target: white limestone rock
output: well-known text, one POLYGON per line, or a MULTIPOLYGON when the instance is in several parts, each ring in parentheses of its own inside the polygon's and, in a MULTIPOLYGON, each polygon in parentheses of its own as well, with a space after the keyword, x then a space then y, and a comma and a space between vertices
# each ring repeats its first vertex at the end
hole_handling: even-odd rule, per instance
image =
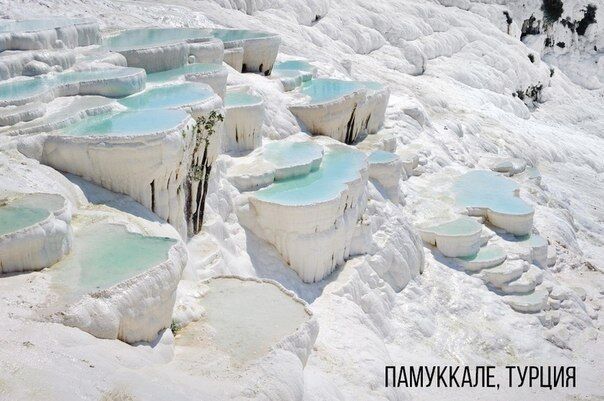
POLYGON ((481 244, 482 225, 472 218, 466 217, 461 217, 455 220, 434 226, 431 226, 417 229, 423 241, 437 247, 440 252, 447 257, 465 257, 475 255, 479 251, 481 244))
MULTIPOLYGON (((48 310, 52 312, 48 317, 52 321, 56 321, 68 326, 76 327, 101 339, 118 339, 128 343, 153 342, 161 331, 170 327, 172 320, 172 311, 175 303, 176 289, 187 260, 186 248, 181 241, 174 241, 168 252, 168 258, 160 263, 129 278, 103 289, 85 294, 76 300, 65 303, 60 300, 48 310)), ((57 265, 53 268, 58 275, 61 266, 57 265)))
POLYGON ((238 152, 255 149, 262 143, 262 129, 264 118, 264 103, 262 98, 248 94, 244 92, 234 92, 226 93, 225 102, 225 130, 223 140, 223 150, 226 152, 238 152))
POLYGON ((0 32, 0 52, 7 50, 30 50, 60 48, 64 47, 71 48, 79 46, 87 46, 100 43, 101 36, 98 22, 88 19, 49 18, 47 19, 10 21, 3 21, 1 24, 3 29, 0 32))
POLYGON ((12 195, 0 202, 0 214, 2 218, 0 225, 0 273, 9 273, 44 269, 59 261, 69 253, 72 245, 71 214, 71 206, 67 200, 60 195, 39 193, 12 195), (16 218, 8 215, 14 213, 38 214, 38 219, 25 218, 28 224, 24 224, 24 216, 18 217, 19 221, 14 225, 16 218), (12 229, 7 229, 13 221, 12 229), (7 227, 3 227, 6 223, 7 227))

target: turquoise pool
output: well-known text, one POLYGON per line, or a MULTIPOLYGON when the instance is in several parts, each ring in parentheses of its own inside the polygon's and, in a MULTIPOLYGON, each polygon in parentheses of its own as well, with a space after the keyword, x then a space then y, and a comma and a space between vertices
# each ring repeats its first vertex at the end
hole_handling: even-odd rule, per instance
POLYGON ((103 43, 108 48, 113 51, 122 51, 134 49, 140 49, 144 48, 177 43, 192 40, 206 39, 210 37, 208 30, 192 28, 144 28, 125 31, 115 36, 106 38, 103 43))
POLYGON ((143 135, 157 133, 172 130, 188 119, 189 115, 185 112, 180 110, 154 109, 152 110, 126 111, 113 114, 105 114, 88 118, 67 128, 62 131, 63 135, 74 136, 118 136, 143 135))
POLYGON ((223 68, 221 64, 213 63, 195 63, 193 64, 188 64, 182 67, 174 69, 147 74, 147 82, 152 83, 161 83, 175 80, 188 74, 217 72, 223 68))
POLYGON ((31 78, 29 79, 25 79, 7 82, 0 82, 0 101, 11 101, 36 96, 48 91, 51 87, 46 79, 42 78, 31 78))
POLYGON ((501 247, 493 245, 494 246, 487 246, 480 248, 477 254, 469 256, 460 257, 458 258, 464 261, 478 263, 504 259, 506 255, 504 251, 501 247))
POLYGON ((262 98, 243 92, 230 92, 225 95, 224 102, 225 106, 239 106, 252 105, 257 104, 262 102, 262 98))
POLYGON ((214 29, 209 31, 210 35, 224 42, 238 41, 243 40, 249 39, 264 38, 273 36, 277 35, 260 31, 251 30, 231 29, 214 29))
POLYGON ((127 97, 117 101, 121 104, 133 110, 141 110, 154 109, 171 108, 189 105, 201 102, 213 96, 214 92, 208 86, 187 82, 178 84, 163 86, 145 90, 144 92, 127 97))
MULTIPOLYGON (((31 97, 38 96, 56 87, 63 85, 74 84, 82 82, 117 79, 137 74, 143 72, 143 69, 124 67, 89 71, 70 71, 53 75, 47 75, 33 78, 16 80, 8 82, 0 83, 0 101, 12 101, 31 97)), ((129 84, 125 84, 127 89, 129 84)), ((139 84, 139 81, 134 84, 139 84)), ((103 84, 108 85, 108 83, 103 84)))
POLYGON ((332 79, 314 79, 303 84, 301 88, 302 93, 310 97, 311 99, 310 103, 313 104, 322 103, 336 100, 344 96, 355 92, 364 89, 363 84, 353 81, 347 81, 332 79))
POLYGON ((76 234, 73 251, 67 258, 53 266, 50 270, 54 286, 71 299, 78 298, 85 294, 108 288, 116 284, 124 281, 167 260, 170 248, 175 244, 177 240, 161 237, 151 237, 129 232, 123 226, 108 224, 100 224, 85 229, 76 234))
POLYGON ((363 153, 350 149, 338 147, 327 151, 323 157, 320 168, 304 176, 295 177, 276 182, 268 187, 255 192, 255 197, 260 200, 289 206, 304 205, 328 201, 337 197, 346 187, 345 183, 352 181, 359 176, 359 171, 365 163, 365 157, 363 153))
POLYGON ((462 217, 453 221, 441 224, 437 226, 431 227, 428 230, 440 235, 454 236, 469 235, 476 232, 481 230, 482 227, 480 223, 473 219, 468 217, 462 217))
POLYGON ((378 150, 371 153, 368 157, 368 162, 371 164, 377 164, 388 163, 393 162, 399 160, 399 156, 393 153, 380 150, 378 150))
POLYGON ((534 208, 513 194, 519 187, 517 183, 494 172, 486 170, 476 170, 465 174, 457 180, 453 187, 457 202, 460 206, 474 208, 488 208, 495 212, 504 214, 515 215, 525 215, 533 212, 534 208))
POLYGON ((304 60, 290 60, 285 62, 276 63, 272 71, 296 71, 311 72, 316 68, 304 60))
POLYGON ((0 235, 4 235, 29 227, 46 219, 50 215, 49 211, 42 208, 24 207, 4 206, 0 208, 0 235))
POLYGON ((322 158, 323 153, 322 146, 309 142, 276 141, 265 145, 263 155, 264 159, 275 165, 278 169, 282 168, 310 163, 314 160, 322 158))

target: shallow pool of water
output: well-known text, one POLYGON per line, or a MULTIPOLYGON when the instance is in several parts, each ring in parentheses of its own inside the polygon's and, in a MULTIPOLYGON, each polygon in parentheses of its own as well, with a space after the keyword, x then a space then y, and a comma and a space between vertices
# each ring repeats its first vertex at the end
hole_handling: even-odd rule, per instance
POLYGON ((281 168, 311 163, 312 161, 322 157, 323 151, 323 147, 317 144, 310 142, 277 141, 265 145, 263 155, 264 159, 274 164, 277 168, 281 168))
POLYGON ((517 183, 494 172, 486 170, 476 170, 465 174, 458 179, 453 187, 457 203, 461 206, 475 208, 488 208, 496 212, 513 215, 525 215, 533 212, 533 208, 518 197, 514 196, 514 191, 519 188, 517 183))
POLYGON ((177 241, 170 238, 144 236, 139 234, 128 232, 125 227, 111 224, 99 224, 82 230, 76 234, 73 249, 69 256, 52 267, 49 271, 52 276, 53 285, 61 294, 69 299, 76 299, 85 294, 108 288, 116 284, 124 281, 167 260, 170 249, 177 241))
POLYGON ((290 206, 311 204, 331 200, 337 197, 346 188, 346 184, 359 176, 359 171, 365 163, 365 157, 363 153, 351 149, 338 147, 326 151, 319 169, 312 172, 307 175, 291 178, 276 182, 268 187, 255 192, 255 197, 261 200, 290 206))
MULTIPOLYGON (((295 332, 309 317, 303 304, 294 300, 273 284, 239 280, 234 278, 218 278, 209 281, 207 294, 201 298, 200 302, 206 312, 206 318, 198 323, 206 324, 215 330, 212 340, 217 347, 237 361, 242 362, 253 360, 269 352, 270 348, 287 336, 295 332)), ((186 342, 188 327, 183 330, 182 336, 186 342)))
POLYGON ((155 109, 149 110, 125 111, 113 114, 106 114, 90 117, 63 130, 62 134, 70 136, 115 136, 144 135, 168 131, 174 129, 189 118, 188 114, 180 110, 155 109))
POLYGON ((224 42, 238 41, 240 40, 262 38, 269 37, 275 35, 265 32, 252 30, 230 29, 214 29, 208 32, 210 35, 224 42))
POLYGON ((211 63, 196 63, 192 64, 188 64, 182 67, 164 71, 147 74, 147 82, 152 83, 159 83, 171 81, 179 79, 179 78, 188 74, 203 73, 215 72, 219 71, 223 68, 221 64, 211 63))
POLYGON ((432 227, 428 229, 436 234, 454 236, 464 235, 468 235, 477 231, 481 230, 481 224, 475 220, 471 218, 467 217, 462 217, 455 220, 432 227))
POLYGON ((34 78, 15 80, 8 82, 0 83, 0 101, 7 101, 21 99, 39 95, 58 86, 98 80, 110 80, 130 76, 143 71, 142 69, 124 67, 122 68, 112 68, 99 70, 85 71, 70 71, 57 74, 46 75, 34 78))
POLYGON ((262 102, 262 98, 243 92, 230 92, 225 95, 224 102, 226 106, 238 106, 253 105, 262 102))
POLYGON ((183 42, 189 40, 197 40, 210 38, 208 30, 191 28, 144 28, 125 31, 117 35, 106 38, 103 43, 108 48, 113 51, 120 51, 146 48, 156 46, 165 45, 183 42))
POLYGON ((279 70, 295 71, 312 72, 316 68, 308 62, 304 60, 290 60, 288 61, 280 62, 275 64, 272 71, 279 70))
POLYGON ((8 82, 0 82, 0 101, 7 101, 35 96, 47 91, 50 87, 47 80, 43 78, 30 78, 26 79, 15 80, 8 82))
POLYGON ((302 93, 310 97, 311 99, 310 103, 313 104, 327 102, 335 100, 344 96, 363 89, 364 87, 361 83, 353 81, 347 81, 332 79, 314 79, 303 84, 301 88, 302 93))
POLYGON ((371 164, 375 164, 388 163, 393 162, 399 159, 399 157, 395 154, 390 152, 379 150, 372 152, 368 157, 368 162, 371 164))
POLYGON ((133 110, 139 110, 171 108, 189 105, 201 102, 213 96, 214 92, 208 86, 188 82, 179 84, 157 87, 148 89, 141 93, 124 98, 117 102, 133 110))
POLYGON ((37 208, 21 206, 9 206, 0 207, 0 235, 3 235, 14 232, 33 225, 42 221, 50 215, 49 211, 42 208, 37 208))
POLYGON ((486 246, 480 248, 477 254, 463 257, 458 258, 469 262, 486 262, 495 260, 499 260, 505 257, 505 253, 502 247, 492 245, 494 246, 486 246))

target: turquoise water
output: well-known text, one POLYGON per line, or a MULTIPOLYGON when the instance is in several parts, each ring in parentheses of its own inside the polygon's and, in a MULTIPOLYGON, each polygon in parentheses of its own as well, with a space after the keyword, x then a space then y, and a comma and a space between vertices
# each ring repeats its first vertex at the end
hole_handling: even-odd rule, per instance
POLYGON ((276 63, 272 71, 279 70, 289 70, 298 71, 311 72, 315 69, 311 64, 304 60, 291 60, 277 63, 276 63))
POLYGON ((344 96, 363 89, 363 85, 361 83, 353 81, 347 81, 332 79, 314 79, 303 84, 301 88, 302 93, 311 97, 311 104, 321 103, 335 100, 344 96))
POLYGON ((62 134, 73 136, 112 136, 143 135, 172 130, 188 118, 188 114, 180 110, 173 110, 160 109, 156 110, 125 111, 114 114, 108 114, 96 116, 88 118, 65 129, 62 134))
POLYGON ((144 48, 162 45, 177 43, 189 40, 201 39, 210 37, 207 30, 191 28, 145 28, 141 29, 136 29, 125 31, 115 36, 104 39, 104 45, 114 51, 120 51, 140 48, 144 48))
POLYGON ((250 30, 228 29, 214 29, 209 32, 210 35, 224 42, 236 41, 240 40, 260 38, 273 36, 275 35, 265 32, 250 30))
POLYGON ((214 92, 207 86, 188 82, 179 84, 166 86, 156 87, 120 100, 117 102, 131 109, 138 110, 152 109, 171 108, 194 104, 200 102, 213 96, 214 92))
POLYGON ((14 21, 4 22, 0 22, 0 32, 23 32, 44 30, 53 29, 59 27, 81 23, 88 21, 81 19, 57 18, 51 18, 47 19, 37 19, 14 21))
POLYGON ((50 88, 46 79, 42 78, 30 78, 32 79, 27 79, 8 82, 0 83, 0 101, 6 101, 25 98, 26 97, 35 96, 44 92, 50 88))
POLYGON ((465 174, 457 180, 453 187, 457 202, 460 206, 469 207, 488 208, 495 212, 512 215, 523 215, 531 213, 534 209, 520 198, 516 197, 513 193, 519 187, 515 182, 500 175, 494 172, 486 170, 476 170, 465 174))
POLYGON ((262 98, 243 92, 230 92, 225 95, 224 102, 225 106, 237 106, 258 104, 258 103, 262 102, 262 98))
MULTIPOLYGON (((206 313, 205 319, 199 320, 213 328, 211 339, 220 350, 227 353, 238 362, 242 363, 256 359, 269 352, 272 347, 285 337, 295 332, 309 317, 303 304, 294 300, 273 284, 250 281, 244 281, 232 278, 219 278, 209 281, 207 294, 199 300, 206 313)), ((194 323, 182 330, 177 339, 186 343, 199 344, 199 332, 195 330, 198 323, 194 323)), ((207 347, 208 336, 205 332, 203 346, 207 347)))
POLYGON ((494 260, 498 260, 505 257, 505 252, 501 247, 497 246, 486 246, 480 248, 477 254, 458 258, 469 262, 485 262, 494 260))
POLYGON ((10 82, 0 83, 0 101, 15 100, 38 95, 54 87, 62 85, 88 81, 97 80, 118 78, 135 74, 143 69, 123 67, 125 68, 114 68, 90 71, 70 71, 54 75, 14 81, 10 82))
POLYGON ((177 241, 173 239, 160 237, 150 237, 128 232, 123 226, 107 224, 100 224, 83 230, 76 235, 72 252, 67 258, 53 266, 50 271, 52 275, 54 285, 58 287, 64 292, 76 298, 88 293, 108 288, 130 278, 167 260, 169 250, 177 241))
POLYGON ((467 235, 475 232, 481 230, 481 224, 475 220, 471 218, 467 217, 462 217, 453 221, 429 228, 429 230, 437 234, 444 235, 454 236, 463 235, 467 235))
POLYGON ((47 218, 50 213, 46 210, 42 208, 19 207, 9 206, 0 207, 0 235, 3 235, 17 231, 24 228, 29 227, 47 218))
POLYGON ((152 83, 160 83, 175 80, 187 74, 204 73, 218 71, 223 68, 221 64, 211 63, 195 63, 193 64, 189 64, 179 68, 148 74, 147 77, 147 82, 152 83))
POLYGON ((265 145, 263 155, 264 159, 274 164, 277 168, 281 168, 309 163, 313 160, 322 157, 322 146, 309 142, 276 141, 265 145))
POLYGON ((63 208, 65 204, 65 200, 62 196, 57 194, 37 193, 32 193, 18 198, 10 202, 10 206, 17 207, 40 208, 52 213, 58 210, 63 208))
POLYGON ((319 169, 305 176, 295 177, 276 182, 268 187, 255 192, 256 199, 291 206, 323 202, 336 198, 346 188, 345 183, 357 178, 365 160, 365 156, 361 152, 345 148, 337 148, 326 151, 319 169))
POLYGON ((548 244, 547 240, 544 238, 538 235, 534 234, 526 234, 528 235, 520 236, 515 236, 512 240, 513 242, 524 243, 531 247, 538 247, 547 246, 548 244))
POLYGON ((393 162, 399 159, 398 155, 397 155, 393 153, 380 150, 378 150, 371 153, 368 158, 368 162, 371 164, 376 164, 393 162))

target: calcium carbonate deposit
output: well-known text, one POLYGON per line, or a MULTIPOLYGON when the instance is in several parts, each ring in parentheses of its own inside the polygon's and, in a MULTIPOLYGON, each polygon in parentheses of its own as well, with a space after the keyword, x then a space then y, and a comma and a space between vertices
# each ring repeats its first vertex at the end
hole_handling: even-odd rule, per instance
POLYGON ((0 0, 0 400, 185 401, 595 400, 604 397, 604 135, 604 3, 600 0, 347 0, 187 0, 152 2, 128 0, 0 0), (497 387, 462 385, 462 372, 492 366, 497 387), (439 385, 425 374, 434 368, 459 367, 458 385, 439 385), (506 366, 531 371, 510 385, 506 366), (424 373, 421 384, 399 373, 414 367, 424 373), (564 382, 547 374, 564 368, 564 382))

